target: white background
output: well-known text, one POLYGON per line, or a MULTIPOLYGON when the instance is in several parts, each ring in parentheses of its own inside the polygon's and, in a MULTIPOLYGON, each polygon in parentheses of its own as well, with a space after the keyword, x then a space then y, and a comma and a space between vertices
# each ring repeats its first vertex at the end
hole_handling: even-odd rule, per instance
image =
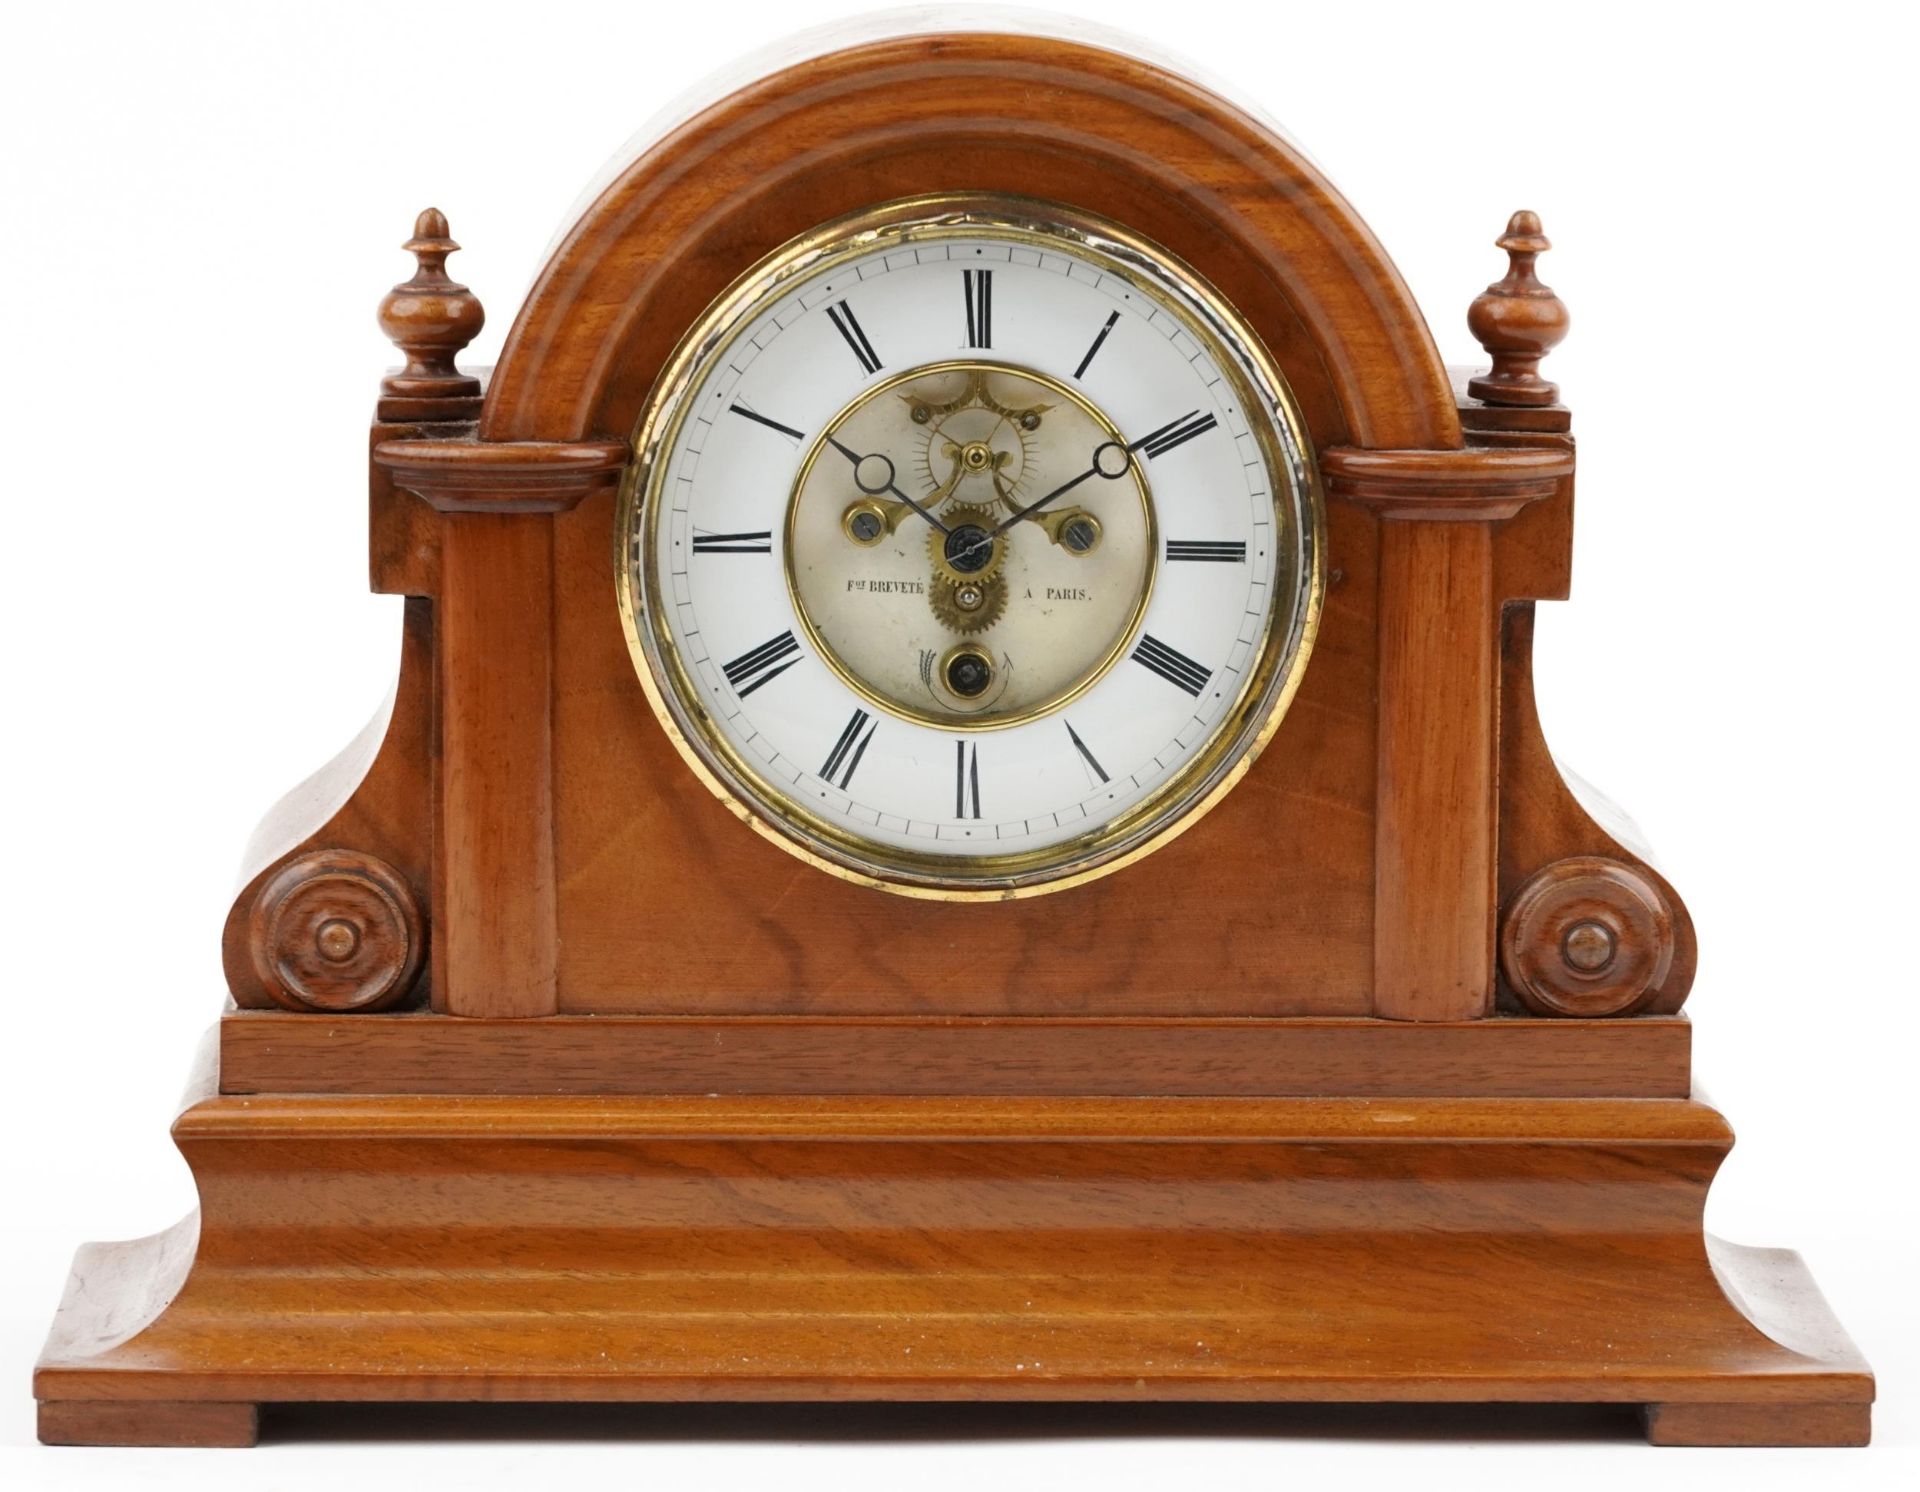
POLYGON ((33 1487, 605 1484, 822 1487, 1297 1485, 1386 1477, 1481 1486, 1789 1484, 1915 1485, 1920 1318, 1916 1297, 1914 726, 1915 456, 1914 40, 1904 8, 1887 6, 1090 4, 1064 6, 1171 45, 1285 122, 1369 220, 1417 293, 1450 362, 1470 357, 1465 304, 1503 266, 1490 241, 1516 206, 1538 209, 1556 246, 1541 268, 1573 310, 1573 335, 1548 364, 1577 413, 1582 475, 1574 601, 1541 609, 1538 661, 1542 714, 1557 752, 1638 816, 1698 920, 1697 1071, 1742 1135, 1708 1211, 1720 1235, 1799 1248, 1881 1378, 1876 1448, 1862 1452, 1656 1452, 1585 1416, 838 1412, 455 1418, 413 1441, 407 1416, 325 1421, 253 1453, 36 1450, 27 1377, 75 1244, 156 1232, 190 1207, 192 1186, 165 1133, 197 1036, 219 1009, 217 939, 242 841, 263 809, 357 730, 391 680, 400 603, 365 594, 364 427, 389 352, 373 318, 417 209, 437 203, 467 248, 453 264, 491 311, 472 360, 489 363, 550 237, 599 163, 674 94, 748 47, 860 7, 808 4, 540 4, 8 5, 0 33, 0 404, 5 428, 0 605, 5 610, 3 1151, 10 1213, 0 1234, 0 1485, 33 1487))

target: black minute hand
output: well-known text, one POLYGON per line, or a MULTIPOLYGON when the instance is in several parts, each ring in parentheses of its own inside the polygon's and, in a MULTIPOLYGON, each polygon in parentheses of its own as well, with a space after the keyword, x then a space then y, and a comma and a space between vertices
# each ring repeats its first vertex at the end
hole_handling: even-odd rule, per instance
POLYGON ((1131 467, 1133 454, 1193 419, 1195 414, 1189 414, 1123 447, 1118 442, 1108 441, 1095 448, 1090 466, 1085 470, 1029 505, 1016 510, 993 530, 995 537, 1013 526, 1095 476, 1113 481, 1126 474, 1131 467))
POLYGON ((910 508, 943 534, 951 534, 951 529, 931 511, 899 488, 895 481, 895 469, 891 460, 882 453, 862 455, 832 436, 828 436, 828 443, 853 464, 855 485, 866 495, 874 497, 886 492, 910 508))

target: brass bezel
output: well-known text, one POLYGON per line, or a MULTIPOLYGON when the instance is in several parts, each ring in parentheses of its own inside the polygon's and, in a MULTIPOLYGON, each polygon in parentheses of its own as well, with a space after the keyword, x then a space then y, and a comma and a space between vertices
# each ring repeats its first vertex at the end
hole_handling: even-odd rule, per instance
POLYGON ((1005 194, 943 194, 895 201, 833 220, 783 246, 737 279, 693 325, 664 367, 633 437, 635 455, 622 486, 615 531, 616 595, 622 624, 647 701, 684 762, 722 803, 768 841, 838 878, 894 894, 957 902, 1006 900, 1067 890, 1128 866, 1176 837, 1211 811, 1244 775, 1271 739, 1298 689, 1320 621, 1325 589, 1325 503, 1300 412, 1279 370, 1256 335, 1199 275, 1174 256, 1108 221, 1059 204, 1005 194), (695 384, 764 303, 806 279, 889 244, 981 234, 1070 249, 1131 283, 1212 345, 1222 372, 1232 379, 1272 476, 1277 532, 1293 549, 1293 588, 1283 596, 1277 557, 1274 612, 1258 661, 1202 751, 1180 772, 1117 818, 1053 847, 999 856, 936 856, 869 841, 778 795, 715 728, 681 661, 669 626, 651 622, 656 525, 638 521, 656 499, 695 384))

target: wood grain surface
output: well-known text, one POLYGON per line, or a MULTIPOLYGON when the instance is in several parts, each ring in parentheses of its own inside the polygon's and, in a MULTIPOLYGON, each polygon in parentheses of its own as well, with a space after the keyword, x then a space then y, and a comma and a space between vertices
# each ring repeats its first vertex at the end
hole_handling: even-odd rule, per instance
POLYGON ((551 728, 553 575, 551 530, 544 516, 459 513, 447 517, 442 543, 444 594, 439 632, 443 694, 435 1008, 476 1015, 540 1015, 557 1008, 558 961, 552 801, 551 728))
POLYGON ((174 1129, 201 1191, 202 1214, 160 1238, 84 1250, 34 1384, 53 1427, 82 1415, 133 1440, 178 1434, 173 1411, 74 1409, 107 1401, 829 1399, 1229 1399, 1581 1401, 1770 1406, 1798 1436, 1823 1423, 1809 1406, 1853 1405, 1830 1429, 1851 1436, 1873 1385, 1793 1257, 1702 1244, 1700 1209, 1732 1135, 1711 1108, 1684 1100, 1308 1099, 213 1097, 210 1077, 174 1129))
POLYGON ((540 1020, 448 1018, 424 1014, 331 1019, 247 1011, 225 1015, 218 1030, 223 1093, 628 1094, 884 1094, 1571 1097, 1685 1098, 1689 1093, 1691 1029, 1684 1016, 1628 1020, 1393 1022, 1359 1018, 1214 1019, 841 1017, 560 1017, 540 1020))

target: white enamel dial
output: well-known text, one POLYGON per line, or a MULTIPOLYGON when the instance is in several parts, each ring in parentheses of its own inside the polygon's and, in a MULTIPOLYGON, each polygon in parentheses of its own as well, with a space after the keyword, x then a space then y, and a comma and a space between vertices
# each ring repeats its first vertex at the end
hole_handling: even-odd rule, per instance
POLYGON ((811 234, 743 279, 702 319, 664 375, 637 438, 638 459, 622 510, 621 601, 644 684, 679 747, 717 793, 776 841, 845 876, 911 894, 996 897, 1058 888, 1125 863, 1190 822, 1237 778, 1273 729, 1304 663, 1320 601, 1320 518, 1313 478, 1286 390, 1249 330, 1188 272, 1117 228, 1047 204, 1002 198, 901 202, 811 234))

